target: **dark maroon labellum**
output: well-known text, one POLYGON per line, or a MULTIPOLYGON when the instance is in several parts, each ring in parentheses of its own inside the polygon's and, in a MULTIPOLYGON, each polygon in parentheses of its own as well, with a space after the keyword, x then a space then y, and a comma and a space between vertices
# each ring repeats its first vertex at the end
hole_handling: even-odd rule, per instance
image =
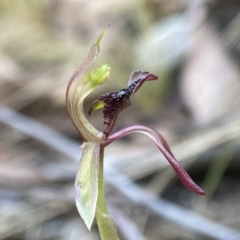
POLYGON ((113 92, 104 94, 100 96, 99 100, 102 101, 104 101, 105 105, 103 112, 104 118, 104 124, 110 125, 112 119, 120 112, 132 104, 130 99, 134 90, 138 84, 141 79, 140 79, 134 82, 126 88, 122 89, 117 92, 113 92))

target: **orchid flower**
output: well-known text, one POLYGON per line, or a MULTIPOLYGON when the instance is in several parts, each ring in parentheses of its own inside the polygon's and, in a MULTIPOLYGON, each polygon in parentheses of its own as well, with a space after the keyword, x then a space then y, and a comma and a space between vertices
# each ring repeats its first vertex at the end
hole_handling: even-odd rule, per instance
POLYGON ((85 144, 77 173, 75 183, 75 199, 77 208, 89 231, 95 217, 96 218, 100 233, 102 239, 107 240, 119 239, 114 222, 107 209, 104 191, 103 166, 104 148, 116 140, 132 133, 142 133, 149 137, 155 144, 170 164, 183 184, 188 188, 200 195, 204 195, 204 191, 194 183, 192 179, 180 165, 175 158, 163 136, 155 130, 149 127, 138 125, 128 127, 117 132, 111 135, 111 132, 115 124, 118 114, 126 108, 130 106, 133 95, 140 89, 144 82, 157 80, 158 77, 146 71, 134 71, 131 75, 127 87, 116 92, 108 93, 101 95, 98 100, 94 101, 89 110, 89 116, 96 110, 103 109, 103 116, 106 129, 101 133, 91 125, 84 114, 83 107, 83 102, 87 95, 95 89, 99 85, 105 83, 109 76, 110 72, 108 64, 94 70, 83 77, 79 77, 91 64, 95 60, 99 53, 100 47, 100 41, 109 27, 105 28, 94 42, 88 54, 74 73, 69 81, 66 92, 66 103, 70 118, 79 133, 85 139, 85 144))

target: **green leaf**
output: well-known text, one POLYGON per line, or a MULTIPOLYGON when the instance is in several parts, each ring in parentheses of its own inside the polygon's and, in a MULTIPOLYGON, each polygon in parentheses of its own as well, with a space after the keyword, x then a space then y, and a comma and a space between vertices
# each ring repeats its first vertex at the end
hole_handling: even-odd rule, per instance
POLYGON ((108 211, 107 206, 104 189, 104 149, 101 145, 100 152, 100 161, 99 172, 98 193, 98 198, 97 203, 95 216, 97 221, 97 223, 99 230, 100 235, 102 240, 119 240, 117 229, 115 224, 111 216, 108 211))
POLYGON ((98 183, 99 171, 100 149, 100 143, 91 142, 87 142, 84 148, 83 152, 76 177, 75 184, 75 199, 77 208, 80 215, 84 221, 88 229, 90 230, 95 214, 97 201, 98 197, 98 183))

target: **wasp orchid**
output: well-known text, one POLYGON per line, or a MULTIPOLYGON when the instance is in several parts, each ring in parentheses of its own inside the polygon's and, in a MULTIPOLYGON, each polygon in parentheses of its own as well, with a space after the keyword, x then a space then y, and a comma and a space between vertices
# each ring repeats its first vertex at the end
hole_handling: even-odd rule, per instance
POLYGON ((96 110, 103 109, 103 116, 106 129, 102 132, 99 131, 90 124, 85 115, 83 109, 83 102, 87 95, 95 89, 99 85, 105 83, 109 76, 110 70, 109 65, 104 65, 82 77, 80 77, 88 68, 98 55, 100 42, 107 29, 106 27, 94 42, 88 54, 74 73, 70 79, 67 87, 66 96, 66 103, 69 115, 74 125, 85 141, 85 145, 83 150, 78 169, 75 182, 75 199, 77 208, 89 231, 95 217, 96 218, 100 233, 102 239, 119 239, 115 225, 107 209, 104 191, 103 166, 104 148, 116 140, 132 133, 142 133, 149 137, 155 144, 170 164, 183 184, 191 190, 203 196, 204 191, 194 183, 192 179, 180 165, 175 158, 163 136, 155 130, 149 127, 138 125, 128 127, 113 134, 111 133, 119 113, 131 105, 132 98, 136 92, 140 89, 144 82, 157 80, 158 77, 146 71, 134 71, 131 75, 127 87, 116 92, 108 93, 101 95, 98 100, 94 101, 89 110, 89 116, 96 110))

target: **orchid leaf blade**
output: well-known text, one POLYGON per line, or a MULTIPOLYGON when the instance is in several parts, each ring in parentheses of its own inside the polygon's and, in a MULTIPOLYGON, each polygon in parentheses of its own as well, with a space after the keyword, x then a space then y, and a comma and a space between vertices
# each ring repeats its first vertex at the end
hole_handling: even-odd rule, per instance
POLYGON ((97 222, 101 237, 101 239, 108 240, 119 240, 117 229, 114 221, 110 214, 102 212, 101 210, 97 208, 96 211, 96 216, 97 222))
POLYGON ((84 221, 88 229, 90 230, 95 214, 97 201, 98 197, 98 180, 99 170, 100 148, 100 143, 91 142, 87 142, 82 155, 79 166, 75 181, 75 199, 77 208, 80 215, 84 221))

